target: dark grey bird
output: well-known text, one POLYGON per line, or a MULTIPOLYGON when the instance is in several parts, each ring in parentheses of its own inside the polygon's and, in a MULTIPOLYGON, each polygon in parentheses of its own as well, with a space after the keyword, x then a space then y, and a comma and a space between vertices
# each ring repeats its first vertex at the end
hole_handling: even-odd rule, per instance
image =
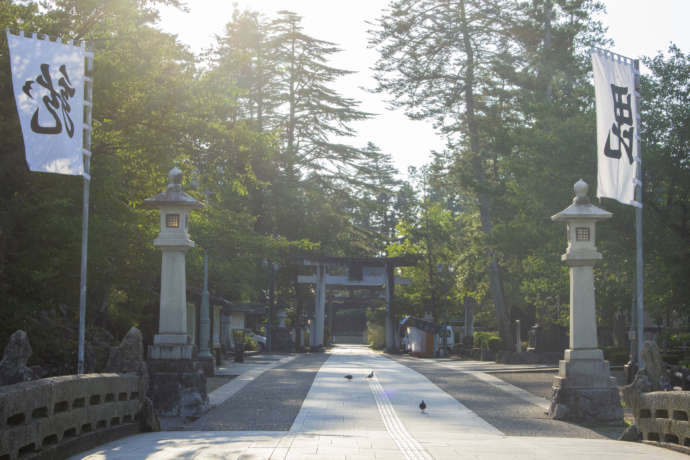
POLYGON ((366 378, 373 378, 374 374, 373 369, 367 376, 366 378))
POLYGON ((345 375, 344 378, 348 379, 348 381, 351 381, 353 377, 352 375, 348 374, 349 375, 345 375))
POLYGON ((425 402, 424 403, 423 399, 419 405, 420 410, 424 413, 427 406, 425 402))

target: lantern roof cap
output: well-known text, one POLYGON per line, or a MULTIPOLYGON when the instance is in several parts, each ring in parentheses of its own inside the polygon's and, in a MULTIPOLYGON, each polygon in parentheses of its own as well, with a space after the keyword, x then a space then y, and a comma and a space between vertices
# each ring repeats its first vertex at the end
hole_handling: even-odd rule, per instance
POLYGON ((550 217, 554 221, 562 221, 587 219, 592 220, 602 220, 611 218, 613 214, 590 203, 588 195, 588 184, 581 179, 574 184, 575 197, 572 204, 565 209, 550 217))
POLYGON ((152 208, 159 208, 163 206, 170 206, 170 205, 194 208, 203 208, 204 204, 197 200, 193 197, 182 191, 182 183, 183 173, 179 168, 175 167, 168 172, 169 182, 167 190, 156 195, 156 196, 144 199, 142 206, 152 208))

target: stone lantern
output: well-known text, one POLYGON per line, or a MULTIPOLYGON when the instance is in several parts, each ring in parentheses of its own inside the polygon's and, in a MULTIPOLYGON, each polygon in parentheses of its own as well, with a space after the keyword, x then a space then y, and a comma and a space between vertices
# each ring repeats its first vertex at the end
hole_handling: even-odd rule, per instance
POLYGON ((204 374, 199 372, 200 365, 196 358, 196 349, 190 338, 187 322, 186 271, 185 257, 188 249, 194 247, 194 242, 189 238, 188 229, 189 215, 192 210, 202 208, 203 204, 181 190, 182 172, 176 167, 169 172, 169 183, 166 191, 144 200, 143 206, 160 209, 160 232, 152 243, 162 251, 159 323, 159 329, 148 351, 149 366, 154 404, 163 415, 196 415, 204 409, 207 403, 204 374), (189 399, 188 394, 197 394, 198 396, 189 399))
POLYGON ((194 209, 202 208, 203 204, 181 190, 182 172, 176 167, 169 172, 169 184, 166 191, 155 196, 144 200, 143 206, 160 209, 160 232, 152 244, 161 249, 162 253, 160 302, 159 332, 154 338, 154 345, 150 350, 149 358, 160 359, 191 359, 193 344, 190 343, 187 326, 186 276, 185 259, 187 250, 196 244, 189 238, 188 229, 189 213, 194 209))
POLYGON ((620 420, 623 415, 615 378, 610 376, 609 362, 604 360, 602 349, 598 349, 593 267, 602 257, 595 245, 596 221, 612 218, 612 214, 591 204, 587 195, 588 185, 580 179, 574 186, 576 196, 569 207, 551 217, 553 221, 566 223, 568 244, 566 251, 561 258, 570 268, 570 338, 569 349, 565 350, 564 359, 559 362, 559 375, 554 377, 551 406, 549 413, 551 417, 560 419, 609 421, 620 420))

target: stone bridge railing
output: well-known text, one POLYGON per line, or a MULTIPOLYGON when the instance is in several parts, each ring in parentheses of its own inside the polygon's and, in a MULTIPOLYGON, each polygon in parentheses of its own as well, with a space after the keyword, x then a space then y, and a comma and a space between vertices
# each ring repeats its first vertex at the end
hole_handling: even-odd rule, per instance
POLYGON ((639 402, 635 411, 636 424, 644 440, 661 442, 690 447, 690 391, 670 391, 666 392, 658 392, 640 393, 639 402))
POLYGON ((74 375, 48 378, 0 387, 0 460, 14 460, 18 458, 62 458, 124 435, 139 431, 139 412, 143 402, 145 387, 140 377, 134 374, 87 374, 79 376, 74 375))

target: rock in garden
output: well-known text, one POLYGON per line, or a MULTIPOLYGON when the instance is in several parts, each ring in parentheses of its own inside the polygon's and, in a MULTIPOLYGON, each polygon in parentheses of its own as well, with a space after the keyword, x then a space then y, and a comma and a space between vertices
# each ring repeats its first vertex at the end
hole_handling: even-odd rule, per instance
POLYGON ((632 425, 627 427, 618 439, 622 441, 637 442, 641 440, 641 434, 638 429, 636 425, 632 425))
POLYGON ((549 414, 553 419, 558 420, 565 420, 568 415, 568 409, 566 405, 562 404, 553 404, 550 410, 549 414))
POLYGON ((666 364, 662 361, 660 352, 655 342, 651 341, 647 341, 643 344, 642 353, 642 358, 645 365, 643 369, 639 370, 630 384, 623 387, 621 392, 623 401, 636 412, 639 405, 639 398, 641 393, 645 393, 653 391, 659 391, 667 389, 668 385, 671 380, 666 364))
POLYGON ((32 353, 32 349, 27 334, 22 330, 18 330, 12 334, 8 343, 4 350, 2 362, 0 360, 0 385, 6 385, 18 383, 35 379, 34 372, 26 365, 32 353))
POLYGON ((152 401, 149 397, 144 397, 139 414, 140 418, 140 427, 142 432, 152 432, 161 430, 160 422, 152 401))
POLYGON ((140 374, 145 371, 143 339, 141 332, 136 327, 132 327, 127 333, 119 346, 111 347, 109 357, 106 366, 106 372, 126 373, 135 372, 140 374))
POLYGON ((108 331, 102 328, 96 327, 91 327, 86 330, 85 345, 85 369, 86 373, 101 372, 106 364, 109 357, 110 350, 114 340, 113 335, 108 331))
POLYGON ((632 408, 635 413, 639 405, 639 398, 641 393, 645 393, 653 390, 652 385, 644 369, 637 372, 631 384, 627 385, 622 388, 621 394, 622 398, 626 405, 632 408))
POLYGON ((645 366, 646 374, 652 386, 652 389, 647 391, 659 391, 664 390, 670 380, 666 366, 661 357, 659 349, 655 342, 651 341, 645 341, 642 348, 642 356, 645 366))

